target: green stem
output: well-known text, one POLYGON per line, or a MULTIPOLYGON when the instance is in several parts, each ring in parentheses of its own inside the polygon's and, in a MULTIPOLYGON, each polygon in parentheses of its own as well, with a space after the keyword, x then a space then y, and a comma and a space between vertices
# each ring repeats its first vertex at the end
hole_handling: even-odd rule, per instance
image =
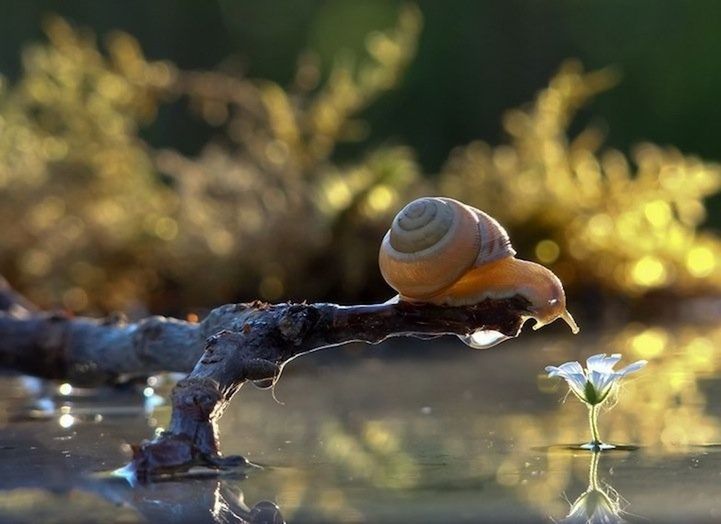
POLYGON ((598 427, 598 403, 593 405, 589 405, 589 423, 591 431, 592 439, 591 444, 598 446, 601 444, 598 427))

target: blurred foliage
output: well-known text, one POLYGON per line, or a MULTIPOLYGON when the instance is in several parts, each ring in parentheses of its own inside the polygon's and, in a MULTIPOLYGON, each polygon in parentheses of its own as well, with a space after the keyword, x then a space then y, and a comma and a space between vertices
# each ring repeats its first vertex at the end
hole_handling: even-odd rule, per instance
POLYGON ((628 160, 619 150, 601 150, 603 136, 596 127, 570 133, 576 112, 618 80, 612 69, 585 73, 577 62, 567 62, 530 107, 510 111, 503 120, 509 141, 495 148, 480 141, 455 149, 438 177, 422 178, 412 150, 395 144, 363 149, 355 160, 339 161, 338 144, 366 141, 370 130, 359 116, 381 96, 397 86, 415 53, 421 26, 420 11, 409 4, 401 9, 395 27, 367 35, 364 53, 340 53, 328 72, 321 71, 319 58, 311 52, 301 53, 294 78, 286 85, 218 70, 185 71, 170 62, 146 60, 135 38, 123 33, 111 33, 101 53, 93 36, 56 17, 46 24, 47 44, 29 46, 23 54, 23 74, 15 84, 1 86, 0 103, 0 223, 8 225, 0 238, 0 271, 41 306, 60 305, 75 311, 144 308, 174 312, 188 308, 250 298, 364 300, 383 296, 376 264, 377 245, 394 212, 406 201, 425 193, 451 195, 490 212, 509 228, 519 254, 551 266, 567 284, 635 296, 659 288, 682 294, 717 292, 721 286, 721 244, 716 237, 696 231, 705 218, 704 198, 718 191, 721 181, 720 167, 670 149, 643 143, 628 160), (216 134, 195 156, 153 147, 141 138, 143 131, 169 103, 186 107, 216 134))
POLYGON ((0 239, 0 270, 41 305, 60 303, 72 310, 124 308, 145 303, 168 309, 176 303, 202 305, 258 295, 268 299, 336 293, 357 294, 374 266, 377 233, 389 219, 389 214, 400 202, 396 187, 409 188, 419 175, 411 153, 402 147, 386 147, 368 153, 356 165, 340 166, 329 159, 337 142, 361 137, 364 125, 353 118, 382 92, 393 87, 413 54, 421 21, 415 7, 402 9, 396 28, 368 35, 366 57, 345 57, 337 62, 324 83, 312 55, 302 55, 294 83, 286 90, 271 81, 252 81, 214 72, 184 72, 167 63, 145 61, 134 38, 116 33, 107 40, 107 57, 99 52, 91 35, 73 29, 58 17, 47 23, 48 45, 30 47, 24 55, 24 76, 14 87, 4 89, 0 101, 0 157, 0 222, 9 225, 0 239), (184 96, 209 124, 223 127, 224 138, 209 144, 197 158, 189 159, 174 151, 154 151, 138 137, 138 127, 152 119, 163 101, 184 96))
POLYGON ((154 287, 158 222, 177 200, 167 186, 158 183, 150 156, 137 136, 138 126, 153 119, 161 92, 173 82, 174 69, 164 63, 146 63, 134 39, 125 34, 113 34, 108 40, 108 57, 96 49, 92 36, 74 29, 56 17, 46 25, 49 44, 29 47, 23 54, 24 76, 15 86, 3 88, 0 97, 0 221, 4 225, 0 241, 0 270, 42 304, 62 302, 70 309, 82 310, 94 299, 107 306, 127 305, 128 300, 146 298, 145 290, 154 287))
POLYGON ((287 297, 301 298, 359 294, 375 271, 377 233, 402 201, 399 191, 406 191, 418 178, 418 169, 410 152, 403 147, 385 147, 369 152, 355 165, 340 165, 331 159, 338 142, 363 139, 365 125, 354 117, 380 94, 395 85, 413 54, 421 23, 418 11, 410 6, 400 12, 397 28, 367 36, 367 57, 341 56, 324 81, 313 54, 301 55, 293 84, 286 89, 270 81, 241 81, 216 72, 181 73, 174 89, 189 98, 191 106, 210 124, 224 128, 224 140, 211 143, 194 160, 174 152, 162 151, 156 156, 159 169, 168 175, 181 197, 178 222, 178 239, 171 243, 165 258, 184 288, 191 283, 208 304, 208 290, 221 298, 230 281, 249 298, 256 294, 271 300, 287 297), (198 257, 199 250, 210 256, 198 257))
POLYGON ((648 144, 639 145, 630 160, 617 150, 599 151, 603 137, 599 130, 591 127, 569 137, 569 128, 575 115, 592 97, 616 83, 616 75, 611 69, 585 73, 578 62, 568 61, 529 108, 509 111, 504 120, 504 127, 509 136, 509 143, 495 147, 478 141, 453 151, 440 180, 441 192, 464 200, 494 215, 511 230, 511 237, 521 253, 533 254, 538 261, 554 268, 567 286, 582 285, 600 287, 625 294, 638 295, 652 289, 667 288, 679 293, 718 292, 721 287, 721 241, 715 236, 696 232, 706 217, 704 198, 717 192, 721 186, 721 168, 675 150, 648 144))

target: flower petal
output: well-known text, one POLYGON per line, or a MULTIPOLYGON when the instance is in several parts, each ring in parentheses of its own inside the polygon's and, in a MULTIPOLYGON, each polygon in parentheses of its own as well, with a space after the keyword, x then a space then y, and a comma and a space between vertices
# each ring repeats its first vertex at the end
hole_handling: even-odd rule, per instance
POLYGON ((577 362, 567 362, 558 367, 554 366, 547 366, 545 369, 549 377, 559 377, 563 378, 574 393, 581 398, 585 398, 584 389, 585 391, 586 378, 582 366, 577 362))
POLYGON ((596 391, 597 398, 600 402, 605 399, 613 386, 621 377, 615 373, 603 373, 594 370, 589 373, 588 379, 596 391))
POLYGON ((622 358, 621 354, 613 354, 609 355, 602 353, 591 356, 587 360, 587 369, 583 368, 580 363, 575 361, 563 363, 559 366, 547 366, 545 370, 549 377, 560 377, 564 379, 573 393, 583 402, 593 405, 599 404, 605 401, 618 381, 626 375, 639 370, 645 365, 647 361, 637 361, 618 371, 612 369, 622 358))
POLYGON ((566 380, 570 388, 573 392, 575 394, 582 399, 586 398, 585 397, 586 379, 577 375, 572 376, 574 377, 566 380))
POLYGON ((573 361, 564 363, 557 367, 555 366, 547 366, 546 370, 549 374, 549 376, 560 376, 564 378, 570 375, 580 375, 585 376, 584 371, 581 365, 577 361, 573 361))
POLYGON ((629 365, 615 372, 621 377, 625 376, 629 374, 637 371, 643 368, 647 364, 647 360, 640 360, 629 365))
POLYGON ((592 356, 587 359, 587 371, 597 371, 603 373, 613 373, 613 368, 617 362, 621 360, 621 354, 613 354, 607 357, 605 353, 597 354, 592 356))

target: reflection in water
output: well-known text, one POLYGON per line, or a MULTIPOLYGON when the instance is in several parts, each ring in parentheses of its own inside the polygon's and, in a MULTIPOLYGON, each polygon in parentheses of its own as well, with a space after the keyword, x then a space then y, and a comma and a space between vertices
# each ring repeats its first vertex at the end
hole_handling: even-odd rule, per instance
POLYGON ((214 520, 219 524, 234 522, 238 522, 252 524, 286 524, 279 507, 273 502, 267 500, 263 500, 257 503, 250 509, 245 503, 242 491, 234 492, 230 487, 218 482, 215 492, 215 497, 213 505, 210 512, 214 520))
POLYGON ((71 427, 75 422, 75 417, 69 413, 63 413, 58 419, 58 423, 62 428, 67 429, 71 427))
POLYGON ((160 377, 156 376, 148 378, 145 386, 138 384, 128 384, 116 387, 106 386, 95 388, 79 388, 65 382, 56 386, 49 382, 44 382, 36 378, 23 376, 18 378, 19 385, 31 398, 23 405, 9 410, 8 414, 13 421, 34 420, 55 420, 62 429, 69 429, 79 422, 88 423, 100 423, 106 416, 115 417, 132 417, 140 414, 146 416, 150 426, 154 428, 158 424, 157 416, 169 414, 169 407, 165 400, 169 395, 175 380, 169 376, 160 377))
MULTIPOLYGON (((609 336, 602 337, 598 342, 575 348, 566 347, 561 340, 548 347, 548 353, 581 358, 599 351, 622 353, 631 360, 644 359, 648 361, 644 373, 625 382, 622 387, 623 403, 612 397, 608 401, 610 410, 604 415, 604 434, 610 442, 639 444, 648 461, 663 460, 688 453, 690 445, 721 442, 721 425, 718 412, 709 402, 704 384, 709 384, 712 378, 717 385, 721 362, 721 353, 715 350, 721 346, 721 328, 697 328, 686 326, 664 328, 633 323, 609 336)), ((522 454, 512 453, 503 457, 498 469, 499 480, 515 488, 522 499, 547 513, 559 513, 552 494, 565 491, 573 477, 573 464, 571 458, 554 452, 542 457, 537 467, 545 471, 544 476, 526 478, 528 458, 522 454)), ((556 408, 532 413, 510 413, 499 417, 503 433, 513 434, 518 447, 528 449, 544 443, 553 444, 577 441, 578 429, 586 424, 586 410, 576 405, 566 407, 559 403, 556 408)), ((539 373, 538 386, 541 392, 557 397, 559 383, 539 373)))
MULTIPOLYGON (((268 466, 261 472, 254 472, 241 486, 249 500, 275 499, 290 522, 389 522, 406 521, 443 522, 458 520, 476 523, 494 507, 500 520, 525 522, 544 515, 568 515, 569 509, 558 493, 577 493, 586 479, 586 465, 557 444, 579 442, 579 429, 587 427, 586 408, 577 402, 559 403, 561 382, 538 373, 547 363, 583 359, 597 352, 622 353, 631 360, 647 359, 646 370, 622 384, 622 401, 602 415, 602 436, 617 444, 632 443, 642 447, 637 453, 610 452, 601 459, 626 475, 615 480, 640 512, 656 517, 673 504, 688 508, 691 501, 667 495, 679 487, 706 481, 703 511, 721 511, 721 487, 716 487, 721 454, 714 449, 695 446, 721 443, 721 408, 709 401, 721 392, 721 328, 631 326, 592 338, 524 338, 507 343, 502 350, 480 354, 465 350, 448 337, 437 342, 413 343, 413 357, 399 356, 395 346, 382 357, 365 347, 360 358, 334 361, 321 353, 293 364, 278 386, 279 405, 267 394, 249 387, 235 400, 221 421, 222 450, 268 466), (707 452, 699 466, 688 468, 686 461, 707 452)), ((140 399, 157 393, 158 384, 145 385, 131 394, 117 393, 93 403, 75 386, 68 396, 59 396, 55 385, 50 399, 56 404, 51 418, 16 419, 17 406, 27 403, 27 392, 19 393, 16 381, 7 380, 0 400, 5 428, 0 445, 0 484, 11 503, 17 486, 71 486, 81 473, 115 468, 125 463, 121 446, 147 438, 170 415, 167 405, 146 416, 140 399)), ((249 517, 254 504, 242 508, 237 477, 216 479, 188 479, 132 489, 117 482, 113 489, 125 495, 119 498, 153 520, 177 507, 212 522, 215 514, 229 519, 249 517)), ((623 504, 613 490, 602 487, 579 498, 568 516, 623 504)))
POLYGON ((593 452, 590 460, 588 487, 572 504, 568 515, 557 522, 569 524, 614 524, 626 522, 625 517, 625 511, 620 507, 623 500, 620 494, 611 485, 601 486, 598 480, 598 466, 600 458, 600 452, 593 452))
MULTIPOLYGON (((576 403, 558 404, 559 382, 539 375, 535 388, 530 378, 549 361, 585 358, 597 352, 622 353, 631 361, 648 360, 644 372, 629 377, 621 386, 622 403, 614 391, 608 399, 603 416, 603 436, 623 449, 643 448, 637 467, 644 467, 689 453, 688 445, 721 442, 719 414, 708 400, 709 379, 720 388, 721 353, 712 350, 721 344, 721 329, 663 328, 633 324, 620 331, 572 346, 565 338, 543 344, 542 351, 535 347, 489 353, 475 360, 402 363, 379 362, 372 372, 365 375, 350 366, 342 377, 324 375, 324 392, 334 391, 328 401, 317 400, 305 407, 300 397, 311 393, 306 389, 289 390, 291 383, 281 383, 280 397, 292 398, 297 419, 282 408, 284 430, 278 432, 278 439, 293 437, 293 446, 281 446, 285 464, 303 464, 309 459, 301 453, 315 454, 329 464, 328 478, 316 492, 316 498, 299 496, 307 491, 308 478, 279 488, 278 499, 292 513, 308 504, 341 522, 351 515, 367 515, 368 508, 353 498, 353 490, 343 488, 346 482, 384 490, 387 496, 494 485, 504 488, 519 500, 545 514, 563 512, 557 493, 567 491, 579 474, 570 453, 534 453, 539 447, 579 441, 579 429, 588 425, 586 408, 576 403)), ((248 423, 263 427, 269 412, 246 405, 242 418, 228 412, 224 432, 239 431, 248 423)), ((262 440, 252 443, 244 438, 243 445, 255 450, 268 447, 262 440)))
POLYGON ((135 487, 131 487, 123 482, 114 482, 111 478, 91 483, 88 489, 119 505, 130 506, 150 522, 186 522, 228 524, 234 523, 251 524, 284 524, 285 520, 279 507, 272 501, 262 500, 251 506, 247 505, 239 485, 244 479, 243 475, 231 480, 220 480, 200 474, 186 476, 183 480, 161 482, 135 487))

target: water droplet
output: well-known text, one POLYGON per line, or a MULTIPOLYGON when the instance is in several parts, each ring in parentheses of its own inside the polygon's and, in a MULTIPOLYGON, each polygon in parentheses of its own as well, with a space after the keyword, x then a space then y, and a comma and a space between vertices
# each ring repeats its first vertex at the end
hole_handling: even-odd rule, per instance
POLYGON ((479 330, 469 335, 458 335, 461 341, 470 347, 476 349, 486 349, 494 346, 502 342, 511 338, 513 338, 495 330, 479 330))

